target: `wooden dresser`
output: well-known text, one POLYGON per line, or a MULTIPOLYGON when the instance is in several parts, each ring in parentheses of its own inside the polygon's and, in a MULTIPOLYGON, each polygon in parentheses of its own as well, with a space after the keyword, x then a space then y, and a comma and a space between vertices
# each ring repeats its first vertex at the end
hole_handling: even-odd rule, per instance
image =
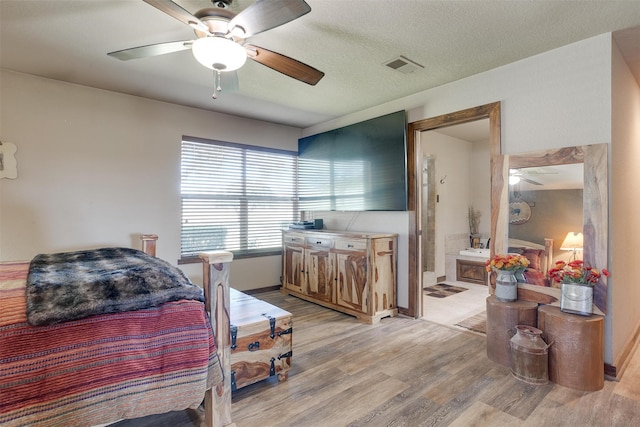
POLYGON ((288 230, 283 232, 282 292, 355 316, 366 323, 374 323, 385 317, 397 315, 396 295, 397 273, 397 234, 366 233, 314 230, 288 230))

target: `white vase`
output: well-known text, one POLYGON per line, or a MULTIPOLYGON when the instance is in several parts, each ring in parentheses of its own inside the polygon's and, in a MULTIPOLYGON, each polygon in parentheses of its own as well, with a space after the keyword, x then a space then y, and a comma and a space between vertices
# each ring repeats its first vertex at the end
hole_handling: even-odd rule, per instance
POLYGON ((593 287, 591 286, 575 283, 562 283, 561 288, 561 311, 584 316, 589 316, 592 314, 593 294, 593 287))
POLYGON ((507 302, 512 302, 517 300, 517 281, 514 272, 503 270, 493 270, 497 273, 496 280, 496 285, 495 294, 496 298, 500 301, 507 302))

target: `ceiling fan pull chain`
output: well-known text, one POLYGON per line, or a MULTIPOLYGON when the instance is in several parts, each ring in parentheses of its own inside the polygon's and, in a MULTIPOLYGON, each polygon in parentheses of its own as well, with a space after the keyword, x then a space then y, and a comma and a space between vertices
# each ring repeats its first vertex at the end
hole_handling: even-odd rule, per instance
POLYGON ((214 91, 212 95, 212 99, 217 99, 217 94, 222 91, 221 84, 221 75, 220 71, 213 70, 214 84, 214 91))

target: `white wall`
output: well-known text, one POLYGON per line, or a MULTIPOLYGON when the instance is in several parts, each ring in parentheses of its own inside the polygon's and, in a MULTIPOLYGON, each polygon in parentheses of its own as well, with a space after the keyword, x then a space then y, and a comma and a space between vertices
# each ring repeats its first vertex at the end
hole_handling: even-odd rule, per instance
POLYGON ((640 89, 614 43, 612 53, 612 136, 610 177, 611 181, 610 204, 610 248, 609 263, 612 274, 608 294, 608 309, 615 310, 613 316, 607 318, 606 333, 611 339, 611 354, 617 358, 624 350, 640 322, 640 286, 638 282, 637 251, 640 234, 640 222, 637 214, 640 210, 640 189, 636 183, 640 182, 640 169, 638 165, 640 158, 640 89))
MULTIPOLYGON (((420 139, 423 155, 431 155, 435 161, 436 192, 439 197, 435 210, 436 214, 435 245, 435 272, 437 278, 445 275, 445 236, 453 234, 469 234, 468 219, 468 208, 472 199, 471 187, 472 143, 441 134, 436 131, 421 132, 420 139)), ((423 200, 423 215, 426 211, 425 200, 423 200)), ((429 231, 423 230, 423 236, 429 231)))
MULTIPOLYGON (((1 96, 0 105, 0 139, 17 145, 18 176, 16 180, 0 179, 0 260, 29 259, 38 253, 111 245, 138 246, 138 233, 155 233, 159 234, 158 255, 174 263, 178 261, 180 246, 180 142, 183 135, 296 150, 300 129, 200 110, 6 71, 0 73, 1 96)), ((231 273, 233 285, 241 289, 279 285, 280 260, 278 256, 234 261, 231 273)), ((188 265, 183 267, 196 283, 201 281, 199 265, 188 265)))
POLYGON ((490 156, 490 144, 488 138, 487 140, 474 142, 472 146, 471 173, 471 203, 475 208, 481 212, 479 232, 483 235, 490 236, 491 230, 491 179, 490 156))

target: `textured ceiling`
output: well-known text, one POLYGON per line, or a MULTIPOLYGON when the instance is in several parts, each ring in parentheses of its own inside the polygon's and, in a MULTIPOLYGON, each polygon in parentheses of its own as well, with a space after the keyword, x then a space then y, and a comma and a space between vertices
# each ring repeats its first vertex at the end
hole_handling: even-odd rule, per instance
MULTIPOLYGON (((139 0, 104 0, 46 1, 0 0, 0 66, 5 69, 164 101, 300 127, 306 127, 453 81, 596 35, 640 25, 640 3, 636 1, 528 1, 306 0, 313 10, 303 17, 248 39, 251 43, 290 56, 325 72, 325 76, 315 87, 304 84, 250 61, 238 72, 239 90, 224 93, 212 101, 213 79, 211 71, 199 65, 188 51, 123 62, 107 56, 108 52, 154 43, 194 39, 189 27, 139 0), (425 67, 410 74, 402 74, 383 65, 401 54, 425 67)), ((639 66, 640 31, 621 32, 619 43, 629 64, 639 66)), ((184 8, 193 13, 212 4, 207 0, 175 0, 184 8)), ((241 10, 254 3, 248 0, 235 0, 232 9, 241 10)))

